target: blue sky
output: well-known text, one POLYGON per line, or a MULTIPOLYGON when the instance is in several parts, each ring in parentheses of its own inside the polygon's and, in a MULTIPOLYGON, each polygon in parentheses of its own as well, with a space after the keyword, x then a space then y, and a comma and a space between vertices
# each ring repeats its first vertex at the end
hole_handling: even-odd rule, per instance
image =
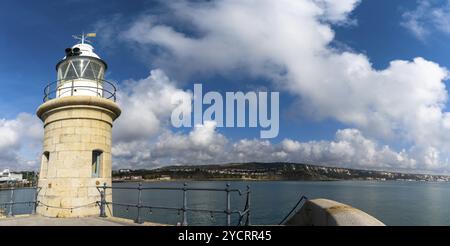
MULTIPOLYGON (((0 6, 1 32, 0 46, 4 49, 4 61, 0 66, 0 80, 3 87, 8 89, 8 93, 4 93, 2 99, 2 109, 0 115, 4 117, 12 117, 20 112, 32 112, 41 102, 42 90, 46 82, 56 81, 55 65, 64 55, 64 49, 73 45, 75 41, 71 35, 79 34, 84 31, 89 31, 98 20, 117 12, 133 15, 139 13, 143 6, 151 6, 148 1, 136 2, 129 4, 122 1, 99 1, 90 8, 80 7, 87 1, 45 1, 45 3, 30 0, 28 1, 2 1, 0 6)), ((105 52, 99 51, 112 68, 111 75, 118 80, 143 77, 148 73, 148 68, 128 55, 121 53, 119 48, 118 52, 105 52), (120 62, 125 58, 126 62, 120 62)))
MULTIPOLYGON (((108 80, 116 81, 126 96, 132 98, 138 94, 130 86, 148 83, 148 89, 158 79, 149 77, 150 71, 160 68, 173 84, 173 90, 190 91, 194 82, 203 82, 205 90, 228 91, 246 91, 261 87, 280 92, 280 135, 269 142, 272 156, 252 155, 235 161, 306 161, 351 167, 416 171, 447 172, 448 147, 441 144, 441 138, 428 145, 419 134, 421 127, 407 123, 414 118, 394 117, 395 113, 374 109, 388 102, 367 102, 369 114, 380 113, 382 119, 368 120, 354 119, 350 114, 352 107, 337 109, 324 101, 322 96, 304 91, 306 85, 319 84, 324 75, 315 75, 305 69, 315 63, 324 68, 323 74, 336 72, 327 71, 328 65, 320 65, 328 56, 311 62, 298 52, 302 68, 296 72, 290 57, 281 57, 264 49, 227 59, 207 47, 224 44, 212 41, 216 36, 235 42, 237 47, 246 47, 249 37, 220 22, 216 29, 211 23, 222 20, 210 13, 230 14, 229 9, 240 10, 253 9, 244 13, 258 20, 260 12, 270 11, 270 4, 291 5, 292 1, 282 1, 276 4, 265 1, 252 9, 253 2, 243 3, 216 1, 217 5, 202 1, 170 3, 163 1, 95 1, 74 0, 58 1, 17 1, 7 0, 0 3, 0 46, 3 58, 0 64, 0 119, 11 122, 22 113, 33 114, 41 102, 44 85, 56 79, 55 65, 64 55, 64 49, 75 43, 71 36, 83 32, 96 31, 98 36, 94 43, 97 52, 109 65, 108 80), (346 145, 349 135, 376 146, 375 151, 383 156, 383 146, 389 146, 389 153, 396 156, 393 161, 378 157, 366 165, 355 163, 356 156, 342 157, 323 154, 311 155, 311 150, 326 145, 327 153, 336 145, 346 145), (285 83, 279 83, 275 77, 277 71, 266 71, 259 66, 261 61, 287 68, 289 72, 285 83), (174 32, 186 38, 193 47, 206 47, 193 52, 182 50, 182 40, 174 32), (400 126, 391 133, 384 133, 385 129, 371 129, 380 122, 400 126), (431 147, 440 157, 429 165, 423 164, 431 147), (205 63, 206 56, 199 53, 208 53, 212 66, 195 67, 205 63), (319 113, 317 117, 304 111, 303 106, 319 113), (172 32, 164 33, 154 27, 169 27, 172 32), (205 14, 203 23, 191 13, 205 14), (192 64, 186 63, 185 53, 192 57, 192 64), (310 147, 309 155, 296 153, 310 147), (296 149, 292 155, 286 150, 287 146, 296 149), (229 65, 228 61, 239 61, 237 66, 229 65), (285 154, 289 157, 274 158, 285 154), (342 139, 337 140, 340 131, 342 139), (254 60, 251 54, 257 54, 254 60)), ((339 60, 344 52, 364 56, 374 77, 381 76, 389 67, 391 61, 400 60, 411 62, 418 56, 443 68, 449 68, 449 33, 445 28, 446 18, 438 22, 420 14, 420 10, 430 10, 437 14, 448 13, 448 1, 429 1, 427 5, 412 1, 389 0, 369 1, 345 0, 340 7, 325 0, 315 1, 303 0, 309 5, 295 6, 301 14, 291 19, 310 20, 315 25, 328 28, 335 34, 331 41, 324 37, 323 46, 310 45, 321 52, 332 52, 339 60), (427 34, 420 33, 411 24, 418 24, 427 34), (325 14, 312 14, 315 10, 314 4, 325 14)), ((158 158, 163 151, 156 146, 169 146, 167 142, 157 143, 166 137, 183 141, 196 134, 195 129, 174 129, 164 123, 168 121, 168 115, 149 110, 159 119, 157 128, 148 130, 148 135, 143 142, 116 140, 118 152, 123 153, 125 146, 142 146, 141 152, 150 154, 143 159, 129 157, 143 154, 116 155, 117 165, 148 167, 182 163, 181 159, 189 159, 189 163, 197 162, 195 158, 183 156, 158 158)), ((260 129, 215 129, 213 138, 226 139, 216 145, 225 145, 239 153, 233 146, 246 141, 257 141, 250 145, 258 146, 266 141, 258 139, 260 129)), ((436 99, 424 104, 436 106, 442 114, 442 123, 449 102, 434 87, 443 84, 448 85, 447 79, 438 79, 432 85, 431 93, 437 93, 436 99)), ((24 155, 23 159, 32 160, 40 147, 25 147, 26 143, 13 143, 22 150, 12 155, 24 155)), ((304 28, 303 23, 294 24, 292 38, 314 36, 315 28, 304 28)), ((219 162, 221 157, 208 152, 209 157, 198 162, 219 162)), ((301 52, 303 43, 288 43, 301 52)), ((117 136, 124 136, 124 127, 120 125, 117 136)), ((127 99, 123 105, 133 105, 133 99, 127 99)), ((328 96, 346 98, 345 93, 328 96)), ((392 76, 389 83, 396 83, 397 76, 392 76)), ((199 157, 204 150, 199 146, 199 157)), ((181 150, 194 153, 193 149, 181 150)), ((354 104, 360 104, 356 96, 354 104)), ((393 96, 392 101, 401 100, 393 96)), ((279 41, 273 38, 274 44, 279 41)), ((270 13, 266 18, 270 21, 270 13)))
MULTIPOLYGON (((375 68, 380 69, 386 68, 390 60, 399 59, 410 59, 420 56, 437 62, 447 67, 450 65, 446 53, 450 51, 450 47, 447 45, 448 35, 444 33, 434 32, 431 37, 424 41, 417 39, 408 29, 404 28, 401 24, 403 20, 402 16, 405 11, 414 10, 417 6, 417 2, 397 0, 387 1, 383 0, 381 1, 363 1, 355 10, 352 16, 358 21, 358 25, 353 27, 340 27, 336 28, 336 39, 344 43, 357 51, 362 52, 368 55, 375 68)), ((445 5, 445 1, 429 1, 439 3, 438 6, 445 5)))

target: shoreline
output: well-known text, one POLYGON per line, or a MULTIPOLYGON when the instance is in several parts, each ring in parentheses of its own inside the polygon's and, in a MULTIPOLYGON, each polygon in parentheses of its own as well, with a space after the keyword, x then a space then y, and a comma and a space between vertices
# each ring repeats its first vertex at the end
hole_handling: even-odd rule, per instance
POLYGON ((147 183, 157 183, 180 182, 222 182, 226 181, 235 182, 246 182, 244 181, 253 182, 333 182, 352 181, 375 182, 399 182, 430 183, 449 183, 449 181, 434 181, 412 180, 369 180, 361 179, 331 180, 300 180, 278 179, 181 179, 161 180, 143 179, 138 180, 112 180, 113 183, 140 183, 138 182, 147 183))

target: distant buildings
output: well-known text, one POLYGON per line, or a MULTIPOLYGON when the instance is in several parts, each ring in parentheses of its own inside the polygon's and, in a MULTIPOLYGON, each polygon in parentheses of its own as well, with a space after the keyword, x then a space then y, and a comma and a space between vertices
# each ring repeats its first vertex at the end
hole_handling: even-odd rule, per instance
POLYGON ((221 180, 225 179, 258 180, 358 180, 381 181, 415 181, 438 182, 450 182, 450 176, 442 175, 417 174, 369 170, 361 170, 344 168, 320 166, 298 163, 243 163, 239 164, 210 165, 200 166, 173 166, 150 170, 129 170, 129 169, 114 171, 113 176, 115 181, 140 180, 154 180, 158 181, 177 180, 221 180))
POLYGON ((118 169, 119 173, 129 173, 132 171, 129 169, 119 169, 119 171, 118 169))
POLYGON ((171 179, 172 178, 168 175, 162 175, 162 176, 156 179, 156 180, 161 181, 170 181, 171 179))
POLYGON ((1 172, 0 173, 0 183, 6 183, 19 182, 23 182, 23 177, 22 173, 11 172, 9 169, 6 169, 1 172))

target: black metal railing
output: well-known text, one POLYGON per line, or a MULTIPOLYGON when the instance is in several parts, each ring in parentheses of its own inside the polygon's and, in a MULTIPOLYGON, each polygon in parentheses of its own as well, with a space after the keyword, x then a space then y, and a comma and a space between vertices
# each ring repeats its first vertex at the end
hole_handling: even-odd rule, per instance
POLYGON ((138 187, 115 187, 107 186, 106 183, 102 186, 98 186, 97 189, 99 190, 101 197, 101 201, 99 201, 100 209, 100 217, 107 217, 106 212, 107 205, 114 205, 126 207, 133 207, 137 208, 137 215, 135 219, 135 222, 140 224, 144 222, 142 216, 142 209, 157 210, 167 210, 180 212, 182 216, 182 222, 179 224, 183 226, 188 226, 188 219, 187 212, 201 212, 213 214, 217 214, 221 213, 226 215, 226 225, 231 226, 231 215, 236 214, 240 217, 236 226, 246 225, 246 226, 250 225, 250 188, 248 185, 246 191, 242 191, 238 189, 231 189, 228 183, 224 189, 204 188, 194 188, 188 187, 186 183, 181 187, 143 187, 141 183, 139 183, 138 187), (191 208, 187 206, 188 196, 188 191, 205 191, 224 192, 226 200, 225 208, 224 210, 216 209, 209 209, 191 208), (183 193, 182 199, 183 199, 182 207, 157 206, 147 205, 142 202, 142 191, 159 190, 182 191, 183 193), (136 190, 138 191, 137 203, 133 204, 127 203, 110 202, 106 201, 106 193, 107 189, 136 190), (243 210, 231 210, 231 193, 236 193, 240 196, 245 196, 245 205, 243 210))
POLYGON ((76 79, 72 80, 61 80, 50 83, 44 88, 44 96, 43 100, 44 102, 60 97, 71 96, 76 95, 80 92, 88 92, 93 95, 111 100, 116 101, 116 95, 117 89, 115 83, 111 82, 101 79, 95 80, 91 80, 76 79), (90 82, 97 83, 91 86, 76 84, 79 82, 90 82))
POLYGON ((280 221, 279 225, 283 225, 290 219, 292 215, 297 213, 302 207, 305 204, 303 203, 309 199, 306 196, 302 195, 299 200, 298 200, 296 204, 286 216, 280 221))
POLYGON ((14 216, 14 206, 17 205, 27 205, 32 206, 32 209, 31 214, 35 214, 37 206, 40 203, 37 201, 37 197, 40 190, 40 188, 36 187, 9 187, 7 188, 0 188, 0 192, 10 192, 9 195, 9 201, 7 202, 0 203, 0 209, 3 209, 3 213, 5 213, 5 215, 9 217, 14 216), (15 195, 17 190, 35 190, 34 200, 30 201, 16 201, 15 195))

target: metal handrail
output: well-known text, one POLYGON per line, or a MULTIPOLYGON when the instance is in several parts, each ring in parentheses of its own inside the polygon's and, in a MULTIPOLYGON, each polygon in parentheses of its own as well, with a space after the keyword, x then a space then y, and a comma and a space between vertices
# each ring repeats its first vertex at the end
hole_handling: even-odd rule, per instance
POLYGON ((291 217, 291 216, 294 211, 298 211, 297 208, 303 200, 304 201, 308 200, 309 199, 305 196, 303 194, 296 204, 291 210, 283 219, 279 224, 279 225, 283 225, 287 220, 287 219, 291 217))
MULTIPOLYGON (((191 191, 224 191, 237 192, 242 195, 244 195, 248 192, 246 191, 244 192, 238 189, 228 189, 208 188, 188 188, 187 186, 186 190, 191 191)), ((141 190, 167 190, 180 191, 184 190, 183 188, 175 187, 142 187, 141 190)), ((115 187, 109 186, 103 187, 105 186, 99 186, 100 188, 115 189, 121 189, 136 190, 139 188, 137 187, 115 187)))
POLYGON ((2 187, 1 186, 0 191, 9 190, 19 190, 32 189, 36 189, 36 187, 2 187))
POLYGON ((0 203, 0 207, 9 208, 7 216, 13 216, 13 209, 14 205, 23 204, 34 204, 32 214, 36 213, 37 206, 43 206, 48 208, 67 209, 72 210, 83 207, 95 205, 100 207, 100 217, 106 217, 106 206, 111 205, 123 206, 128 208, 131 207, 135 207, 138 209, 138 213, 135 222, 140 224, 144 222, 141 213, 141 209, 160 210, 168 210, 177 211, 182 214, 182 221, 181 225, 187 226, 188 224, 187 212, 198 212, 216 214, 226 214, 226 223, 229 227, 231 224, 231 215, 236 214, 239 216, 237 226, 245 225, 250 226, 250 188, 248 185, 246 191, 242 191, 239 189, 231 189, 229 184, 227 184, 225 189, 209 188, 200 188, 188 187, 186 183, 181 187, 143 187, 140 182, 138 187, 117 187, 107 186, 106 183, 102 186, 98 186, 97 189, 100 193, 101 200, 82 206, 66 208, 48 205, 38 201, 38 195, 42 187, 18 187, 0 188, 0 191, 11 191, 10 202, 0 203), (222 210, 218 209, 189 208, 187 205, 187 191, 201 191, 226 192, 226 208, 222 210), (155 206, 142 203, 142 191, 147 190, 170 190, 183 191, 183 206, 181 207, 155 206), (107 202, 106 199, 106 189, 111 189, 138 190, 138 202, 134 204, 129 203, 107 202), (36 190, 33 201, 15 201, 15 190, 34 189, 36 190), (246 200, 244 208, 241 210, 231 210, 231 193, 236 193, 240 196, 246 196, 246 200), (243 222, 245 218, 245 224, 243 222))
POLYGON ((30 204, 28 205, 34 204, 32 214, 35 214, 36 212, 37 205, 39 204, 39 201, 37 201, 37 197, 39 193, 41 188, 39 187, 9 187, 5 188, 0 188, 0 191, 11 191, 10 200, 9 202, 1 203, 0 202, 0 207, 4 207, 9 206, 9 211, 7 215, 9 217, 13 216, 13 209, 14 205, 25 204, 30 204), (15 191, 18 190, 25 190, 27 189, 35 189, 36 193, 33 201, 15 201, 15 191))
POLYGON ((43 101, 45 102, 57 98, 58 94, 62 90, 68 90, 58 95, 60 96, 65 93, 69 93, 72 95, 78 90, 96 92, 99 97, 105 98, 111 100, 116 101, 116 95, 117 89, 116 85, 112 82, 102 79, 94 80, 97 84, 97 86, 75 85, 75 81, 79 79, 74 79, 70 80, 58 80, 50 83, 45 86, 44 91, 44 96, 43 101))
MULTIPOLYGON (((112 203, 110 204, 126 207, 134 207, 139 208, 137 207, 144 208, 153 209, 170 210, 174 210, 179 211, 184 209, 177 207, 175 207, 157 206, 147 205, 143 205, 139 206, 138 204, 122 203, 113 202, 115 203, 110 202, 112 203)), ((188 211, 197 212, 201 212, 220 213, 224 213, 225 210, 202 209, 192 208, 187 208, 184 210, 188 211)), ((230 213, 233 214, 241 214, 242 212, 238 210, 231 210, 230 213)))
POLYGON ((117 187, 107 186, 106 183, 102 186, 97 187, 101 195, 100 208, 100 217, 106 217, 106 206, 109 205, 123 206, 128 208, 133 207, 137 208, 137 215, 135 221, 137 223, 142 224, 143 220, 141 216, 141 209, 172 210, 182 213, 182 220, 181 225, 186 226, 188 225, 187 218, 187 211, 191 212, 220 213, 226 214, 226 223, 229 227, 231 224, 231 214, 239 214, 239 220, 238 225, 242 225, 242 222, 245 216, 246 220, 245 225, 250 225, 250 188, 248 185, 246 191, 242 191, 238 189, 230 189, 230 185, 228 183, 225 189, 209 188, 195 188, 187 187, 186 183, 181 187, 142 187, 142 183, 139 183, 138 187, 117 187), (226 192, 226 206, 225 210, 211 209, 189 208, 187 205, 187 191, 205 191, 226 192), (183 191, 183 207, 155 206, 142 203, 142 191, 146 190, 160 190, 183 191), (138 190, 138 194, 137 203, 128 203, 106 202, 106 189, 138 190), (246 195, 246 203, 244 208, 242 211, 236 210, 231 210, 231 198, 230 194, 234 192, 242 196, 246 195))

